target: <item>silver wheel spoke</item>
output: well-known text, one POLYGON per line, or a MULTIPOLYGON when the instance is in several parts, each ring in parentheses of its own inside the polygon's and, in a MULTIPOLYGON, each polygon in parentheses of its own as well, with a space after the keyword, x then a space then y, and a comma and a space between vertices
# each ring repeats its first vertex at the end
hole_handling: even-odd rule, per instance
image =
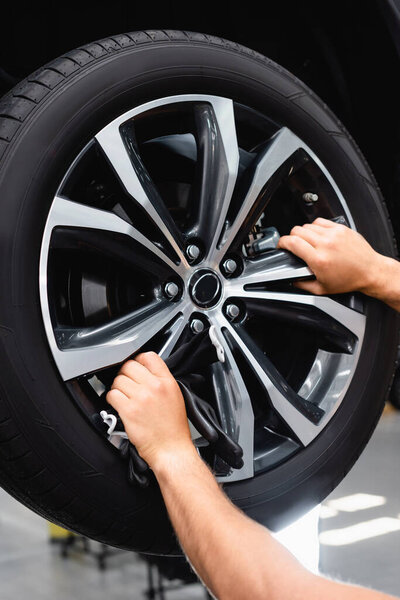
POLYGON ((323 312, 342 325, 351 332, 358 338, 359 342, 362 341, 365 327, 366 317, 362 314, 337 302, 330 297, 291 293, 262 291, 254 290, 244 290, 242 283, 235 282, 226 286, 226 295, 250 300, 252 299, 285 303, 293 303, 313 307, 323 312))
POLYGON ((182 266, 189 268, 183 250, 183 240, 170 214, 159 195, 150 177, 136 152, 131 147, 131 153, 129 154, 121 134, 121 129, 118 123, 112 122, 95 136, 108 160, 128 194, 147 214, 174 250, 182 266))
POLYGON ((252 477, 254 473, 254 415, 250 398, 241 374, 230 349, 219 327, 219 322, 215 319, 211 319, 218 332, 218 338, 224 349, 225 363, 217 363, 213 378, 213 384, 222 423, 228 434, 239 443, 243 450, 243 456, 244 466, 239 470, 234 470, 227 476, 223 476, 223 481, 235 481, 252 477))
MULTIPOLYGON (((297 408, 293 400, 297 399, 295 394, 288 386, 277 384, 278 378, 272 379, 271 375, 268 373, 257 358, 257 354, 253 345, 249 346, 249 340, 244 341, 242 337, 227 320, 225 326, 227 331, 241 352, 256 376, 267 391, 272 405, 276 411, 303 445, 308 445, 318 434, 320 430, 320 426, 311 420, 313 410, 318 411, 318 407, 309 406, 309 418, 299 409, 303 406, 306 407, 306 404, 301 404, 301 399, 298 399, 300 404, 297 408), (291 400, 288 398, 292 396, 291 400)), ((273 374, 274 368, 269 364, 269 369, 273 374)))
POLYGON ((273 137, 270 143, 257 163, 252 180, 249 186, 247 193, 234 221, 227 230, 222 240, 221 246, 215 258, 216 262, 220 261, 231 245, 252 209, 265 185, 283 164, 298 150, 304 147, 304 145, 299 138, 286 128, 281 128, 273 137))
POLYGON ((258 258, 245 261, 244 270, 240 278, 240 285, 244 286, 252 284, 260 284, 274 281, 296 279, 314 276, 309 267, 301 260, 291 253, 284 250, 277 250, 266 253, 258 258))
POLYGON ((189 304, 183 306, 182 313, 178 317, 171 325, 166 333, 168 335, 167 339, 163 345, 159 352, 159 356, 164 360, 166 360, 172 352, 188 321, 189 316, 191 312, 191 308, 189 304))
POLYGON ((183 276, 185 271, 182 265, 178 265, 171 260, 160 248, 151 242, 136 229, 127 222, 113 213, 84 205, 74 202, 59 196, 55 196, 49 215, 46 227, 46 231, 44 242, 49 243, 52 230, 56 227, 63 227, 80 228, 100 230, 107 232, 119 233, 128 236, 145 248, 150 251, 180 275, 183 276))
POLYGON ((184 301, 172 304, 167 301, 155 301, 150 305, 100 326, 96 326, 79 329, 68 328, 55 330, 55 335, 57 346, 55 357, 57 365, 64 380, 68 380, 124 361, 130 356, 135 353, 148 341, 159 332, 175 317, 186 308, 184 301))
POLYGON ((212 98, 209 103, 200 104, 195 107, 195 117, 197 129, 198 159, 197 196, 194 203, 197 211, 195 219, 196 224, 192 234, 202 239, 207 249, 205 258, 212 260, 213 255, 220 237, 232 196, 237 176, 239 163, 239 152, 237 140, 233 104, 232 100, 221 98, 212 98))

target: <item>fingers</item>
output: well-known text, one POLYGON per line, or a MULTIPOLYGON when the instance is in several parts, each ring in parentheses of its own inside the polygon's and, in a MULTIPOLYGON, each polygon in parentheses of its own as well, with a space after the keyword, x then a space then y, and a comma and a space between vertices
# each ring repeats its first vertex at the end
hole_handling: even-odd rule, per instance
POLYGON ((314 224, 324 228, 334 228, 338 226, 338 224, 330 220, 320 217, 316 218, 313 223, 314 224))
POLYGON ((147 353, 142 353, 136 356, 135 361, 136 361, 154 375, 160 377, 172 376, 170 371, 164 361, 154 352, 145 352, 147 353))
POLYGON ((327 228, 316 224, 315 223, 315 222, 311 224, 307 223, 302 226, 301 229, 308 229, 317 233, 321 236, 326 236, 327 231, 327 228))
POLYGON ((124 363, 118 373, 124 375, 134 381, 141 384, 149 384, 153 378, 153 374, 145 366, 135 359, 136 360, 129 360, 124 363))
POLYGON ((129 403, 129 399, 120 389, 114 388, 109 391, 106 396, 107 402, 119 413, 121 409, 129 403))
POLYGON ((312 281, 299 281, 294 284, 297 288, 307 291, 315 295, 322 295, 326 293, 326 291, 324 287, 320 282, 314 280, 312 281))
POLYGON ((314 226, 309 224, 302 226, 294 226, 290 233, 291 236, 297 236, 303 239, 313 246, 316 247, 321 240, 321 235, 319 234, 319 230, 318 226, 314 226))
MULTIPOLYGON (((128 400, 133 397, 137 397, 142 396, 144 390, 157 390, 162 383, 159 378, 169 376, 172 380, 172 375, 163 360, 155 352, 147 352, 139 355, 133 360, 126 361, 122 366, 117 376, 114 380, 111 387, 111 391, 115 390, 119 392, 128 400)), ((120 395, 115 394, 117 401, 121 403, 123 399, 120 395)))
POLYGON ((304 239, 296 235, 290 235, 288 236, 284 236, 280 238, 278 245, 279 248, 288 250, 303 260, 310 265, 315 257, 316 251, 310 243, 304 239))
POLYGON ((120 373, 114 380, 112 384, 111 389, 116 389, 123 393, 127 398, 131 397, 135 392, 135 386, 137 389, 138 385, 134 380, 127 376, 120 373))

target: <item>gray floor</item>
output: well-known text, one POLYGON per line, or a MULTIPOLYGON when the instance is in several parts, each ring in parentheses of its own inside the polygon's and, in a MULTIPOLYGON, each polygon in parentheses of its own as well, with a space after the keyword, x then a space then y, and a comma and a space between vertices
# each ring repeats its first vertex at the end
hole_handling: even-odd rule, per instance
MULTIPOLYGON (((334 577, 373 587, 400 596, 399 554, 400 546, 400 477, 398 463, 400 444, 400 413, 388 412, 383 417, 369 445, 352 471, 323 505, 321 523, 321 569, 334 577)), ((0 489, 0 600, 11 600, 27 598, 31 600, 69 600, 74 597, 83 600, 137 600, 143 598, 147 583, 145 565, 133 554, 121 553, 110 558, 106 572, 100 572, 93 558, 77 553, 66 559, 61 558, 58 548, 49 544, 47 525, 42 519, 26 509, 0 489)), ((205 598, 204 591, 198 584, 181 589, 166 594, 168 600, 187 600, 205 598)))
POLYGON ((320 524, 321 533, 320 537, 321 549, 320 569, 325 573, 343 580, 374 588, 400 597, 400 471, 399 467, 400 445, 400 412, 388 410, 383 416, 365 451, 352 470, 326 501, 323 506, 320 524))

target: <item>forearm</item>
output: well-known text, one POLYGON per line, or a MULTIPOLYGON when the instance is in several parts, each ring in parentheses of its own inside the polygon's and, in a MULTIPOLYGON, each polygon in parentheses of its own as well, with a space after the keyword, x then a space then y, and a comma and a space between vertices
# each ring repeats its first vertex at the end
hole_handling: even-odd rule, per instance
POLYGON ((400 312, 400 263, 396 260, 379 254, 379 258, 377 267, 371 275, 370 281, 362 291, 368 295, 376 298, 384 302, 396 310, 400 312))
POLYGON ((313 575, 304 569, 289 552, 276 541, 265 528, 250 520, 232 504, 222 492, 208 468, 193 450, 164 457, 153 468, 159 483, 171 520, 184 551, 199 576, 215 596, 220 600, 242 600, 248 598, 255 600, 292 600, 315 599, 335 600, 339 597, 345 600, 376 600, 387 597, 378 593, 329 581, 313 575))
POLYGON ((183 548, 198 574, 219 600, 302 600, 306 598, 310 600, 335 600, 339 597, 343 600, 383 600, 384 595, 328 581, 310 574, 262 527, 245 516, 223 494, 207 466, 202 461, 192 443, 182 393, 166 365, 155 353, 148 352, 124 363, 107 394, 107 400, 119 414, 131 441, 156 475, 173 525, 183 548))
POLYGON ((213 476, 194 450, 165 458, 154 469, 173 525, 183 548, 195 570, 210 590, 221 600, 242 600, 248 597, 265 600, 279 597, 274 592, 274 587, 280 578, 278 570, 289 564, 294 571, 301 569, 296 560, 274 540, 267 530, 249 519, 235 507, 221 491, 213 476), (270 565, 267 578, 264 577, 266 563, 270 565))

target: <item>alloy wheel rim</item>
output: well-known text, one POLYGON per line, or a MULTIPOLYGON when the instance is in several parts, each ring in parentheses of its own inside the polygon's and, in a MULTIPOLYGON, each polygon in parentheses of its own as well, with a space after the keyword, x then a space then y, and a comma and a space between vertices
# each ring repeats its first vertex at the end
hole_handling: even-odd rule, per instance
MULTIPOLYGON (((253 247, 244 242, 263 220, 278 190, 298 175, 297 187, 301 188, 301 169, 311 169, 321 195, 322 217, 344 216, 349 226, 355 228, 351 213, 334 179, 313 151, 289 129, 271 124, 272 130, 252 151, 242 149, 235 114, 245 110, 230 99, 207 95, 180 95, 155 100, 128 111, 103 128, 79 154, 65 176, 52 202, 43 236, 39 277, 41 309, 48 342, 60 375, 75 397, 79 387, 81 396, 93 391, 102 399, 106 385, 100 375, 144 348, 153 347, 165 359, 188 332, 193 318, 214 327, 225 353, 225 363, 214 365, 207 376, 224 429, 244 448, 244 467, 233 471, 219 461, 214 465, 222 482, 239 481, 271 468, 312 443, 340 407, 356 369, 363 340, 366 322, 363 303, 352 295, 340 300, 307 294, 290 287, 292 282, 312 275, 306 265, 285 251, 269 250, 253 257, 244 249, 253 247), (153 280, 137 303, 113 313, 109 307, 109 284, 98 283, 95 277, 79 275, 79 309, 68 306, 75 279, 67 268, 71 249, 76 264, 82 252, 91 253, 97 244, 115 257, 139 262, 139 271, 153 280), (296 327, 299 320, 314 337, 324 336, 323 347, 310 350, 310 362, 293 388, 247 328, 249 321, 260 319, 286 319, 296 327), (165 144, 185 161, 191 152, 194 173, 190 188, 195 203, 185 231, 180 231, 140 155, 140 150, 151 144, 158 150, 165 144), (97 206, 84 195, 74 198, 72 181, 93 149, 102 156, 139 221, 126 213, 121 205, 97 206), (146 119, 166 121, 177 112, 195 131, 150 138, 139 146, 135 130, 145 129, 146 119), (197 274, 218 282, 218 295, 203 304, 193 291, 197 274), (188 251, 189 245, 200 249, 197 257, 188 251), (169 295, 164 291, 168 285, 177 292, 169 295), (231 260, 232 273, 227 271, 226 261, 231 260), (129 242, 125 257, 120 249, 129 242)), ((295 197, 303 197, 305 188, 293 191, 295 197)), ((315 216, 315 206, 305 209, 315 216)))

